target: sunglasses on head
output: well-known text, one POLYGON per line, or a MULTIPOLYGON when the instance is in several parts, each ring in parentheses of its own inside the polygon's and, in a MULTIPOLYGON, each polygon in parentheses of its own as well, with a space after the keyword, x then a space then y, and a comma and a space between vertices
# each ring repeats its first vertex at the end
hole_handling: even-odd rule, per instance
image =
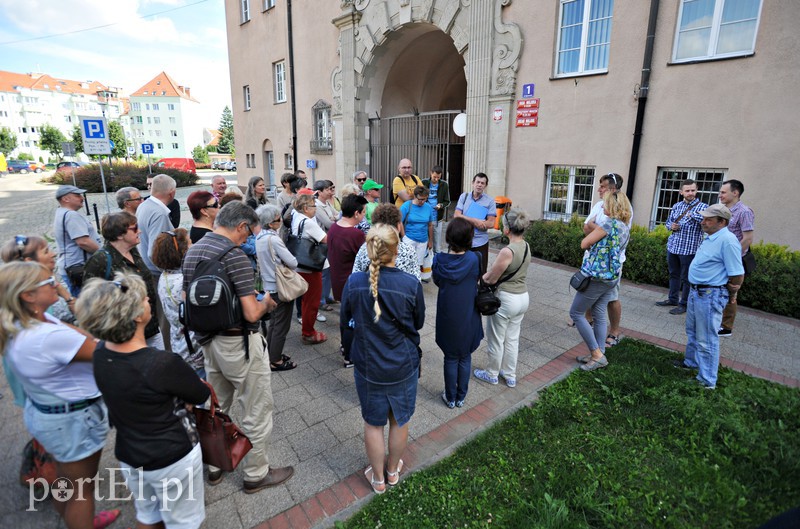
POLYGON ((27 236, 21 235, 17 235, 15 238, 16 249, 18 254, 18 258, 23 261, 24 255, 24 251, 29 239, 27 236))

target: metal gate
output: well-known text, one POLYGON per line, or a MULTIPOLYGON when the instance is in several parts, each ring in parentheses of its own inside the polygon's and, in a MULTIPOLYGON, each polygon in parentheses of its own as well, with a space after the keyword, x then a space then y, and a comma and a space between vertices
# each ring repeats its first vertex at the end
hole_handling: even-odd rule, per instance
POLYGON ((414 173, 422 179, 429 176, 431 168, 440 164, 444 169, 443 177, 448 181, 452 197, 457 197, 461 192, 463 172, 464 138, 454 134, 452 128, 453 120, 460 110, 424 113, 386 118, 370 118, 370 177, 384 185, 382 201, 389 201, 391 196, 391 183, 398 172, 397 167, 400 160, 404 158, 410 159, 414 167, 414 173))

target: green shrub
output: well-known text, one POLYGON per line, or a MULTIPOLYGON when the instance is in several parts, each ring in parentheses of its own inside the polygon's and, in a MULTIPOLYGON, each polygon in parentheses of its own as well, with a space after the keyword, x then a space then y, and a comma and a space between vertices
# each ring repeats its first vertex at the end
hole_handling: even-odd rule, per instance
MULTIPOLYGON (((146 180, 149 173, 147 164, 137 163, 116 163, 112 165, 113 172, 106 163, 102 165, 108 191, 116 190, 122 187, 131 186, 141 189, 146 189, 146 180)), ((100 164, 91 164, 75 170, 75 178, 77 185, 91 193, 98 193, 103 191, 100 175, 100 164)), ((152 174, 166 174, 175 179, 178 187, 192 186, 197 184, 197 175, 170 168, 160 168, 152 174)), ((72 171, 61 171, 43 180, 57 185, 66 184, 72 184, 72 171)))
MULTIPOLYGON (((747 277, 738 297, 740 305, 795 318, 800 318, 800 283, 797 279, 800 271, 800 251, 792 251, 786 246, 760 242, 750 247, 757 261, 757 270, 747 277)), ((625 255, 624 278, 633 282, 668 287, 668 272, 666 260, 666 243, 670 232, 662 225, 650 232, 644 227, 634 225, 625 255)), ((581 265, 583 252, 580 248, 580 242, 584 236, 582 229, 582 220, 575 216, 567 223, 556 221, 534 221, 526 234, 533 255, 549 261, 561 263, 577 268, 581 265)))
POLYGON ((33 161, 34 159, 33 155, 26 153, 23 152, 18 155, 17 159, 25 161, 33 161))

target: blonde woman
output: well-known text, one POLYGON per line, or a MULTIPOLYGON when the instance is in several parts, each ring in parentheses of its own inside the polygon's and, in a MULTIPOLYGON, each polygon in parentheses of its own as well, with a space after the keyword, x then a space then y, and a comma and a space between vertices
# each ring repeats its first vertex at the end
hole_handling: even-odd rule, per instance
POLYGON ((0 267, 0 320, 0 349, 5 356, 9 367, 27 395, 24 418, 27 429, 53 457, 56 462, 57 475, 76 483, 81 480, 83 492, 64 501, 55 501, 54 505, 68 528, 105 527, 117 518, 119 510, 105 511, 94 517, 94 480, 109 429, 108 413, 93 375, 92 360, 96 342, 88 333, 63 323, 46 311, 58 298, 55 278, 46 266, 33 262, 11 262, 0 267))
POLYGON ((402 456, 407 444, 409 420, 414 413, 419 372, 419 329, 424 325, 425 309, 422 287, 415 277, 395 268, 399 235, 395 228, 387 225, 374 225, 366 238, 367 253, 370 260, 369 271, 353 273, 346 283, 342 297, 341 317, 343 321, 353 320, 355 324, 350 360, 354 363, 354 378, 365 426, 365 446, 370 465, 365 469, 365 477, 376 494, 384 493, 387 485, 396 485, 403 467, 402 456), (384 441, 384 428, 388 418, 389 424, 388 460, 384 441))

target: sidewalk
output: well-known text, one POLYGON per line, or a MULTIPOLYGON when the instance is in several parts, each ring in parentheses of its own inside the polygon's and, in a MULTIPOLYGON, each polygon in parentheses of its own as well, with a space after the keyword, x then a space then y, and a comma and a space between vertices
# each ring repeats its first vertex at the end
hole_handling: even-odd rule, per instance
MULTIPOLYGON (((206 516, 205 529, 227 528, 331 527, 336 520, 345 518, 371 497, 362 472, 367 463, 363 442, 363 427, 351 370, 343 368, 338 349, 338 312, 324 312, 329 321, 317 324, 317 329, 328 334, 328 342, 314 346, 301 345, 299 324, 294 323, 285 350, 300 365, 296 370, 271 374, 276 409, 269 459, 276 466, 295 465, 295 476, 283 485, 251 495, 243 494, 241 472, 229 474, 219 486, 205 486, 206 516)), ((535 401, 540 389, 569 374, 576 366, 573 357, 586 351, 576 330, 567 327, 567 313, 574 293, 567 288, 572 269, 535 259, 527 274, 531 303, 521 331, 517 387, 491 386, 473 379, 464 409, 446 409, 439 396, 442 389, 442 356, 435 344, 434 328, 437 288, 431 283, 424 286, 426 301, 426 325, 422 330, 423 372, 418 391, 417 410, 410 424, 410 446, 404 459, 410 472, 435 463, 483 428, 519 408, 535 401)), ((741 308, 732 337, 721 339, 723 364, 764 378, 800 388, 800 321, 741 308)), ((65 526, 48 502, 37 502, 29 513, 28 489, 16 483, 22 450, 29 437, 3 377, 0 383, 0 417, 3 421, 0 442, 0 527, 31 528, 59 528, 65 526)), ((667 310, 653 304, 665 296, 665 289, 622 282, 623 334, 680 351, 685 344, 684 317, 669 315, 667 310)), ((113 454, 113 432, 101 459, 102 499, 96 509, 122 508, 121 518, 110 527, 126 528, 136 524, 132 502, 109 498, 109 469, 118 466, 113 454)), ((473 356, 473 367, 486 366, 485 341, 473 356)), ((128 496, 117 473, 116 498, 128 496)), ((53 215, 39 210, 37 218, 53 215)), ((234 406, 233 415, 236 420, 239 410, 234 406)), ((608 353, 613 364, 613 349, 608 353)))

